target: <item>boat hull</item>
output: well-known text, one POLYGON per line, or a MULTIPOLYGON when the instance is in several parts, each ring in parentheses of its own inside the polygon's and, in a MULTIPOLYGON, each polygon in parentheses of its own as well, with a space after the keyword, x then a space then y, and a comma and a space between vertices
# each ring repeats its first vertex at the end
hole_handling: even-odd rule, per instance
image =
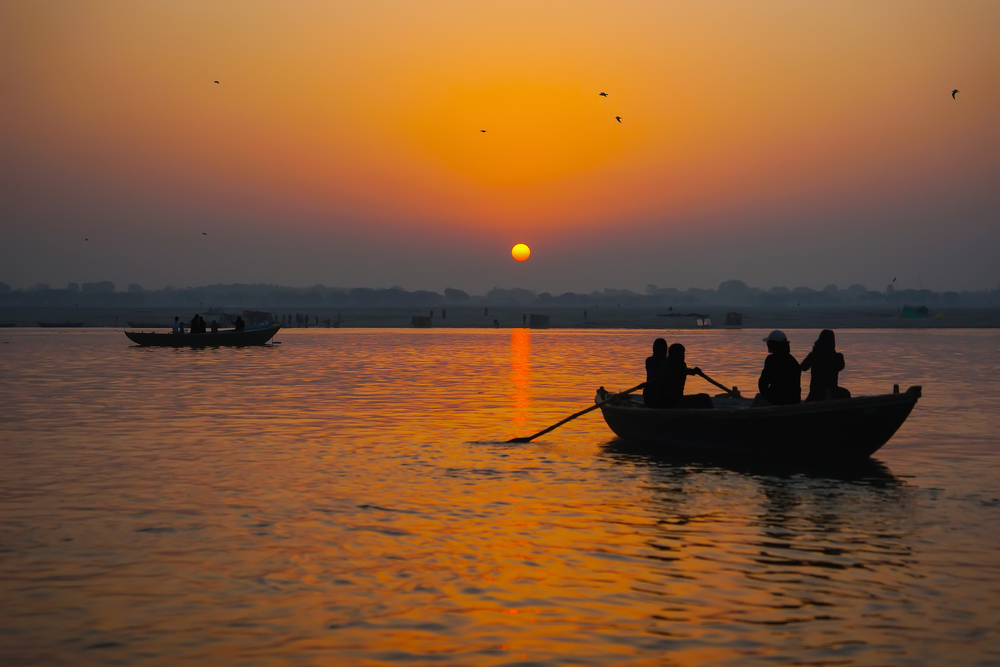
POLYGON ((661 448, 788 458, 861 459, 869 457, 886 443, 905 421, 921 395, 921 387, 912 387, 904 393, 782 406, 701 409, 651 409, 630 400, 614 401, 600 407, 606 422, 613 432, 622 439, 661 448))
POLYGON ((274 336, 281 327, 278 325, 259 329, 235 330, 194 334, 160 333, 125 331, 125 335, 131 340, 141 346, 148 347, 171 347, 176 348, 189 347, 193 348, 216 347, 235 347, 264 345, 274 336))

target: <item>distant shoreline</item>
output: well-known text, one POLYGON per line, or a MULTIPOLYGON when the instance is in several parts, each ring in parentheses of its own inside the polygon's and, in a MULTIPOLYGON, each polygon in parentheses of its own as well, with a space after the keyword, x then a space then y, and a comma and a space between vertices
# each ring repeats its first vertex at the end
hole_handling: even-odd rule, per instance
MULTIPOLYGON (((445 308, 443 318, 441 308, 374 307, 364 308, 281 308, 268 311, 277 322, 292 320, 291 328, 300 328, 295 323, 295 314, 309 316, 309 328, 326 328, 325 320, 330 319, 331 329, 339 319, 339 328, 415 328, 412 323, 415 315, 435 329, 494 328, 494 319, 502 329, 527 328, 527 316, 533 314, 548 315, 550 329, 586 330, 591 329, 698 330, 702 328, 695 316, 663 317, 663 308, 631 307, 546 308, 515 306, 464 306, 445 308)), ((1000 308, 959 308, 931 310, 927 317, 899 317, 895 312, 868 308, 824 307, 706 307, 698 310, 698 315, 708 315, 712 329, 913 329, 1000 328, 1000 308), (725 326, 727 312, 739 312, 742 316, 742 326, 725 326)), ((168 325, 176 315, 187 323, 195 312, 199 312, 210 322, 212 317, 197 308, 0 308, 0 326, 37 329, 40 323, 69 324, 85 327, 127 327, 129 322, 148 328, 153 324, 168 325)))

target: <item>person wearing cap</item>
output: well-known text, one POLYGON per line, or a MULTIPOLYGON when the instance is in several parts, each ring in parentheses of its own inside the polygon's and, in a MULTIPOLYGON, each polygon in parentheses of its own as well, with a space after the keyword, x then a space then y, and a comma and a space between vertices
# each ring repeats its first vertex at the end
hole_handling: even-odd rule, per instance
POLYGON ((801 402, 801 368, 790 352, 790 344, 785 334, 779 330, 775 330, 762 340, 767 343, 769 354, 765 360, 764 367, 758 381, 759 395, 755 405, 762 404, 761 397, 769 405, 793 405, 801 402))
POLYGON ((835 333, 831 330, 823 330, 820 334, 811 351, 804 360, 800 367, 802 371, 811 371, 810 387, 806 402, 851 398, 851 394, 848 389, 838 386, 838 373, 844 369, 845 363, 843 354, 836 351, 835 344, 835 333))

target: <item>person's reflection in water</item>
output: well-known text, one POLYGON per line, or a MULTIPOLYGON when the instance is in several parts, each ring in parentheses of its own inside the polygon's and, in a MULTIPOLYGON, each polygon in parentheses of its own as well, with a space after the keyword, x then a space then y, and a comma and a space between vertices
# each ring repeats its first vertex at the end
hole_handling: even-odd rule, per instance
POLYGON ((759 393, 754 400, 753 406, 780 405, 793 405, 801 402, 801 370, 798 363, 790 353, 790 344, 785 334, 779 330, 773 330, 764 340, 767 344, 768 354, 758 382, 759 393))
POLYGON ((668 350, 667 342, 662 338, 657 338, 653 344, 653 355, 645 359, 646 379, 646 384, 643 390, 643 400, 645 405, 649 407, 657 407, 657 385, 662 375, 666 372, 664 366, 666 362, 668 350))
POLYGON ((707 394, 683 395, 687 376, 701 374, 701 370, 697 367, 689 369, 686 364, 686 351, 683 345, 678 342, 668 347, 668 355, 661 374, 657 383, 657 407, 681 409, 710 409, 714 407, 711 397, 707 394))
POLYGON ((838 380, 839 372, 845 368, 844 355, 835 350, 835 333, 831 330, 823 330, 820 334, 811 351, 804 360, 800 367, 802 371, 811 371, 810 387, 806 402, 851 398, 850 390, 838 386, 838 380))

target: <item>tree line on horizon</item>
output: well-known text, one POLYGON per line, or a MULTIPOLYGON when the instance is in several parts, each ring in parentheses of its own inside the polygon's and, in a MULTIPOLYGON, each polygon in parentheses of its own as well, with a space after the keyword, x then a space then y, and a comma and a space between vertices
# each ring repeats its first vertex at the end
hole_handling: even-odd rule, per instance
POLYGON ((566 292, 558 295, 521 288, 494 288, 482 295, 472 295, 462 290, 448 287, 441 293, 423 290, 408 291, 401 287, 382 288, 290 287, 271 284, 222 284, 194 287, 147 290, 134 283, 120 292, 111 281, 78 284, 70 282, 66 288, 54 289, 43 283, 24 289, 12 289, 10 285, 0 282, 0 307, 72 307, 224 307, 228 308, 321 307, 401 307, 522 306, 573 307, 606 305, 610 306, 694 308, 698 306, 771 307, 812 306, 835 307, 899 307, 903 305, 937 307, 979 307, 1000 306, 1000 289, 956 292, 936 292, 925 289, 896 290, 892 284, 877 292, 857 283, 843 289, 831 284, 820 290, 804 287, 773 287, 767 290, 749 286, 742 280, 727 280, 714 289, 690 288, 686 290, 648 285, 644 293, 612 288, 586 293, 566 292))

